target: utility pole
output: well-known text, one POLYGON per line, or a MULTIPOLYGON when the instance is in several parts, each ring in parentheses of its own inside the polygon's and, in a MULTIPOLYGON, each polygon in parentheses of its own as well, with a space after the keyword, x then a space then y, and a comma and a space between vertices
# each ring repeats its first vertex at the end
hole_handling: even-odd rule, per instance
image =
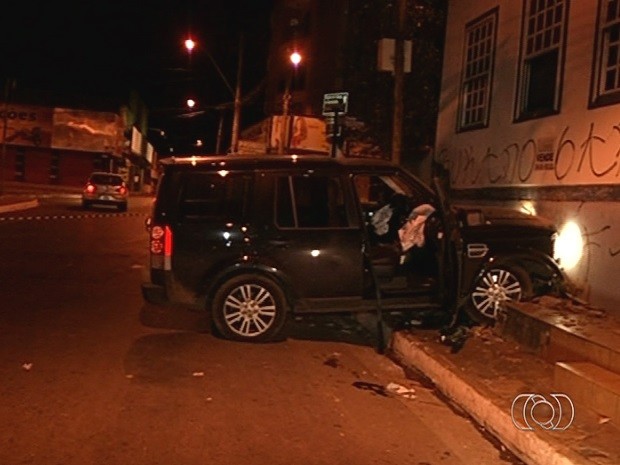
POLYGON ((282 117, 280 125, 280 135, 278 147, 278 154, 283 155, 287 146, 286 141, 289 130, 289 122, 290 102, 291 98, 290 87, 290 78, 291 77, 287 78, 286 87, 285 91, 283 95, 282 112, 282 117))
POLYGON ((0 162, 0 195, 4 194, 4 173, 6 158, 7 144, 6 139, 7 135, 8 117, 8 106, 10 91, 15 85, 15 81, 11 78, 7 77, 5 81, 4 92, 3 118, 2 141, 2 148, 0 162))
POLYGON ((401 163, 402 141, 403 137, 402 133, 404 114, 404 36, 406 12, 406 0, 397 0, 396 36, 394 50, 394 91, 393 95, 394 99, 393 116, 392 147, 392 161, 397 164, 401 163))
POLYGON ((282 118, 280 126, 280 137, 278 147, 278 154, 283 155, 288 147, 288 139, 290 127, 290 104, 292 97, 291 91, 293 78, 299 64, 303 59, 301 54, 297 51, 293 51, 288 58, 293 67, 292 69, 286 69, 286 81, 282 104, 282 118))
POLYGON ((234 97, 234 112, 232 125, 231 144, 231 153, 238 153, 239 132, 241 107, 241 82, 242 72, 243 50, 243 35, 240 33, 239 42, 238 61, 236 85, 234 97))

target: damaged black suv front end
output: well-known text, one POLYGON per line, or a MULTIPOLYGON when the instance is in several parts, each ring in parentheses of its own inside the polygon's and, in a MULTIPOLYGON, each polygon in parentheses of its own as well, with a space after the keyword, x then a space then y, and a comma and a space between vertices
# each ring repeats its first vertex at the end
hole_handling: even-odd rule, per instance
POLYGON ((553 257, 556 232, 554 225, 541 217, 520 212, 509 208, 491 207, 471 207, 455 204, 451 206, 459 232, 459 243, 454 245, 458 250, 460 265, 459 301, 471 317, 480 322, 487 323, 496 321, 505 309, 506 302, 528 300, 536 296, 552 292, 559 292, 567 280, 559 265, 553 257))

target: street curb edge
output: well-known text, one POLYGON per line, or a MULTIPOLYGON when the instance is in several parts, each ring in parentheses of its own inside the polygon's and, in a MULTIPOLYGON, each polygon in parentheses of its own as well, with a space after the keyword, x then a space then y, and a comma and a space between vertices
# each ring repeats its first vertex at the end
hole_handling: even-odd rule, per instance
POLYGON ((402 364, 408 365, 419 370, 432 381, 441 392, 465 411, 523 461, 530 465, 588 465, 592 463, 583 459, 568 451, 562 451, 552 443, 544 439, 534 432, 525 432, 517 429, 513 423, 509 412, 494 403, 456 373, 443 366, 440 362, 424 351, 423 347, 399 332, 394 332, 391 341, 391 349, 402 364))
POLYGON ((6 205, 0 205, 0 213, 4 213, 23 210, 35 208, 39 205, 38 199, 34 199, 29 201, 17 202, 12 204, 6 205))

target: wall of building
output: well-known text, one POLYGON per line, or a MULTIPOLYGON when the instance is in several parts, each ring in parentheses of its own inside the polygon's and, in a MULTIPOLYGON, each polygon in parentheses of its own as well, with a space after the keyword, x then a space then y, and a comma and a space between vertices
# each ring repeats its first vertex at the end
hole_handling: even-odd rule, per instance
POLYGON ((126 164, 123 155, 124 146, 123 125, 121 118, 114 113, 62 108, 55 108, 13 103, 6 105, 0 103, 0 128, 0 144, 5 144, 2 176, 4 180, 41 184, 58 184, 81 187, 91 172, 97 169, 115 169, 126 164), (102 159, 107 157, 115 162, 102 165, 102 159))
POLYGON ((583 289, 583 295, 595 304, 613 308, 620 302, 620 290, 614 281, 620 265, 620 187, 620 125, 618 104, 591 106, 591 81, 595 66, 598 2, 564 2, 564 7, 569 8, 565 31, 566 45, 561 62, 560 100, 558 113, 542 117, 519 119, 517 108, 524 2, 511 0, 497 1, 481 0, 474 3, 466 0, 454 0, 449 2, 435 158, 450 170, 451 183, 457 197, 507 204, 520 208, 526 203, 526 207, 552 219, 561 229, 568 220, 576 225, 580 238, 573 238, 575 250, 581 240, 584 252, 580 260, 567 270, 568 275, 583 289), (497 13, 494 64, 492 68, 488 124, 479 128, 459 131, 461 94, 466 44, 466 26, 496 7, 497 13))

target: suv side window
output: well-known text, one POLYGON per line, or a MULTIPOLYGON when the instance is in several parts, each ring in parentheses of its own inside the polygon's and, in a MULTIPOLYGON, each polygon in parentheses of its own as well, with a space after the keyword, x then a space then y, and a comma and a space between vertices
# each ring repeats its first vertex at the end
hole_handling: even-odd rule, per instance
POLYGON ((180 221, 219 220, 225 219, 232 220, 239 220, 244 216, 246 200, 248 196, 251 178, 247 175, 228 173, 224 175, 217 173, 197 172, 185 173, 183 179, 180 200, 180 221))
POLYGON ((347 214, 344 191, 340 176, 305 176, 282 176, 276 178, 276 224, 282 228, 346 228, 350 226, 347 214))

